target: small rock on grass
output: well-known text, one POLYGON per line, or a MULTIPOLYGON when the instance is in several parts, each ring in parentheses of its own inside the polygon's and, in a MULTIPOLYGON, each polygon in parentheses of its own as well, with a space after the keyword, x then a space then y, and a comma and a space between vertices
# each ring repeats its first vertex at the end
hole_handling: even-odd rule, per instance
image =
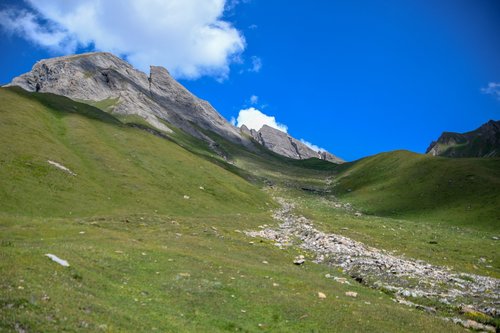
POLYGON ((326 299, 326 295, 324 293, 320 292, 318 292, 318 297, 321 299, 326 299))
POLYGON ((353 297, 357 297, 358 293, 356 292, 349 291, 345 293, 346 296, 353 297))
POLYGON ((305 263, 305 257, 302 255, 301 255, 297 257, 296 256, 293 262, 296 265, 301 265, 305 263))

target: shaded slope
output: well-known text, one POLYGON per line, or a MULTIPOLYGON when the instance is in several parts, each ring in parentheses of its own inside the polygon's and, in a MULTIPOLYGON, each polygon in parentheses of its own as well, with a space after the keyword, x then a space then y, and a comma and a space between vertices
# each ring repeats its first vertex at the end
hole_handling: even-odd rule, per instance
POLYGON ((474 227, 496 230, 500 227, 500 215, 497 210, 500 205, 500 159, 466 159, 454 160, 421 155, 405 151, 394 151, 365 158, 353 163, 349 163, 339 167, 339 172, 335 187, 335 191, 339 196, 356 204, 367 213, 384 216, 406 217, 474 227))

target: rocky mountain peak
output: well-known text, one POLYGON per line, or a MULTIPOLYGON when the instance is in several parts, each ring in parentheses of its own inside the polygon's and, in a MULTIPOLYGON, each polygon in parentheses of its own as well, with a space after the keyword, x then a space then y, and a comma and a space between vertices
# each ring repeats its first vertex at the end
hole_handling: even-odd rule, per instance
POLYGON ((114 101, 108 111, 120 115, 136 115, 143 118, 154 127, 164 131, 171 132, 170 126, 177 127, 201 139, 213 143, 199 128, 212 131, 236 143, 248 145, 249 140, 241 136, 240 132, 223 118, 208 102, 200 99, 195 96, 173 78, 165 68, 158 66, 151 66, 149 76, 134 68, 130 64, 110 53, 102 52, 89 53, 48 59, 37 62, 33 67, 31 71, 15 78, 10 85, 19 86, 29 91, 40 92, 49 92, 82 101, 98 102, 107 101, 114 101))

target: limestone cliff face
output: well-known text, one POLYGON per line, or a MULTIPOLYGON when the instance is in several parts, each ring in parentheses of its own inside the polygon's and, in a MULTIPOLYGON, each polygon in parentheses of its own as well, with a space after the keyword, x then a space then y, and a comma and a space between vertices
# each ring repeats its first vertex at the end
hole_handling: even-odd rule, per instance
POLYGON ((465 133, 444 132, 438 139, 437 141, 433 141, 427 149, 426 153, 435 156, 458 157, 500 157, 500 121, 495 121, 491 120, 475 130, 465 133))
POLYGON ((116 100, 111 112, 124 115, 136 115, 142 117, 153 126, 161 130, 169 132, 169 124, 179 128, 199 138, 212 142, 199 128, 212 131, 234 142, 246 145, 250 144, 249 139, 242 136, 237 128, 228 123, 209 103, 196 97, 174 79, 170 75, 164 67, 151 66, 149 76, 142 72, 133 68, 130 64, 109 53, 97 52, 42 60, 34 65, 31 71, 16 78, 9 84, 19 86, 29 91, 48 92, 79 100, 96 102, 112 99, 116 100))
POLYGON ((343 163, 343 160, 326 151, 318 152, 308 147, 308 146, 285 133, 269 126, 265 124, 259 131, 249 130, 244 124, 240 129, 241 132, 251 137, 256 141, 268 149, 278 154, 295 159, 302 159, 317 158, 329 161, 335 163, 343 163))

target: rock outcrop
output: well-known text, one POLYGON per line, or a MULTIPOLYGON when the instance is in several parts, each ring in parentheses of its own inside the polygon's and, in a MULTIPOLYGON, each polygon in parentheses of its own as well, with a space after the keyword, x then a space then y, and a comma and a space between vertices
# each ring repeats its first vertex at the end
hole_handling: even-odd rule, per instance
POLYGON ((250 129, 243 124, 240 129, 241 133, 249 136, 268 149, 278 154, 294 159, 302 159, 317 158, 329 161, 335 163, 343 163, 343 160, 326 151, 316 151, 306 145, 300 141, 290 136, 286 133, 272 127, 265 125, 258 131, 250 129))
POLYGON ((31 71, 15 78, 10 85, 20 86, 26 90, 36 92, 48 92, 68 97, 77 100, 109 105, 113 114, 140 116, 153 126, 166 132, 171 132, 170 124, 208 142, 213 143, 200 129, 212 131, 236 143, 249 145, 251 141, 241 135, 238 129, 229 123, 206 101, 200 99, 195 96, 173 78, 165 68, 151 65, 149 76, 142 72, 133 68, 130 64, 109 53, 98 52, 48 59, 37 62, 33 67, 31 71))
POLYGON ((426 151, 426 153, 435 156, 458 157, 500 157, 500 121, 496 121, 490 120, 475 130, 465 133, 444 132, 437 141, 433 141, 426 151))

